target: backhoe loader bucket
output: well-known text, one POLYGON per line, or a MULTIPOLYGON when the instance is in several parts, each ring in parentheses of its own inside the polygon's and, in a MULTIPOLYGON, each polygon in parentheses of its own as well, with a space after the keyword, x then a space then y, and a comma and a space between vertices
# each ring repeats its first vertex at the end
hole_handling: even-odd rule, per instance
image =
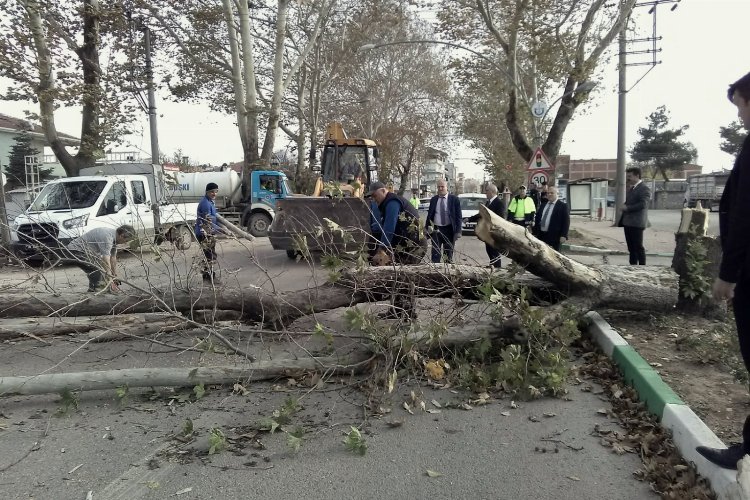
POLYGON ((274 249, 287 251, 290 256, 297 252, 329 253, 340 254, 344 252, 355 252, 363 249, 370 239, 370 214, 368 202, 358 197, 312 197, 295 195, 278 201, 276 215, 268 233, 270 241, 274 249))

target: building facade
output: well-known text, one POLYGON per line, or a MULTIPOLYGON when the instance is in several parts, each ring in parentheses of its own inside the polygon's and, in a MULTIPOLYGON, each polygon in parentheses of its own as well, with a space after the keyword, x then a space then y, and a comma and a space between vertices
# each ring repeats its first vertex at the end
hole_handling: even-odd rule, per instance
POLYGON ((421 168, 420 188, 424 195, 434 195, 437 191, 437 181, 442 180, 447 178, 446 163, 447 157, 447 153, 437 149, 428 147, 426 148, 425 161, 421 168))
MULTIPOLYGON (((9 159, 12 148, 16 143, 15 138, 25 130, 31 138, 31 147, 43 154, 45 147, 49 146, 43 130, 41 126, 22 119, 0 114, 0 168, 5 174, 5 168, 9 163, 9 159)), ((59 163, 54 162, 43 165, 46 168, 51 168, 53 177, 65 177, 65 171, 59 163)), ((76 137, 66 134, 58 133, 58 135, 65 146, 78 146, 80 141, 76 137)), ((25 182, 24 178, 21 182, 25 182)))

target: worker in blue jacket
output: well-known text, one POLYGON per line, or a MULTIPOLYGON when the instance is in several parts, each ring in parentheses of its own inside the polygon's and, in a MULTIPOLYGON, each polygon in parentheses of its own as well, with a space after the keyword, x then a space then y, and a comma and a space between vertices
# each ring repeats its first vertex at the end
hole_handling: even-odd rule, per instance
POLYGON ((199 202, 197 212, 197 218, 195 226, 195 233, 204 255, 204 259, 202 273, 203 280, 214 284, 218 284, 218 280, 214 269, 216 264, 217 257, 216 250, 216 234, 223 232, 217 221, 218 214, 214 201, 218 193, 218 184, 211 182, 206 185, 206 193, 203 199, 199 202))

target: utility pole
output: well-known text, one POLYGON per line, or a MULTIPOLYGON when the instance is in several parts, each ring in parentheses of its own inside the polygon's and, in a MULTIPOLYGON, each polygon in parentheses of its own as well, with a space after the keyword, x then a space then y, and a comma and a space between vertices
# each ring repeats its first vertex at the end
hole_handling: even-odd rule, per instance
MULTIPOLYGON (((657 6, 661 4, 673 4, 670 10, 674 11, 681 0, 648 0, 634 4, 636 7, 650 6, 648 13, 652 15, 652 33, 651 37, 627 40, 627 27, 629 20, 625 23, 618 37, 619 52, 618 63, 619 82, 618 87, 618 116, 617 155, 615 197, 615 212, 614 223, 617 224, 620 218, 625 198, 626 187, 625 183, 626 157, 626 100, 627 94, 632 88, 627 88, 626 71, 626 66, 650 66, 649 71, 662 62, 657 60, 655 55, 663 49, 657 47, 657 42, 663 38, 656 35, 656 16, 657 6), (630 54, 651 54, 651 61, 627 63, 627 56, 630 54), (627 42, 640 43, 645 42, 651 45, 649 49, 628 51, 627 42)), ((634 86, 646 75, 644 74, 634 86)))
POLYGON ((152 61, 151 54, 151 33, 149 27, 143 26, 144 35, 145 57, 147 84, 148 111, 150 130, 151 156, 151 164, 160 164, 157 123, 152 61))
POLYGON ((621 208, 625 201, 626 139, 625 129, 626 125, 626 96, 627 92, 626 75, 626 55, 627 43, 626 34, 627 20, 625 25, 619 35, 618 45, 619 45, 618 70, 619 77, 618 90, 618 112, 617 159, 616 172, 615 211, 614 221, 618 224, 621 214, 621 208))
POLYGON ((5 183, 6 177, 3 172, 0 176, 0 242, 3 246, 0 250, 0 254, 5 254, 10 255, 10 247, 11 237, 9 228, 6 208, 5 189, 5 183))

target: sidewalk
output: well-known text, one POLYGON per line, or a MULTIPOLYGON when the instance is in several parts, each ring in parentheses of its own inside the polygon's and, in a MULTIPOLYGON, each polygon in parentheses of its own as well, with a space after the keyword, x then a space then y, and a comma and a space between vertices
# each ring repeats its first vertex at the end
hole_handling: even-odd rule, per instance
MULTIPOLYGON (((574 237, 572 244, 563 245, 564 250, 567 246, 568 253, 602 253, 627 255, 627 246, 625 240, 623 228, 615 226, 611 220, 594 220, 588 217, 578 216, 571 216, 571 228, 581 233, 585 239, 591 241, 592 245, 577 245, 574 237)), ((675 248, 674 232, 647 228, 644 233, 644 245, 649 256, 662 257, 671 257, 675 248)))

